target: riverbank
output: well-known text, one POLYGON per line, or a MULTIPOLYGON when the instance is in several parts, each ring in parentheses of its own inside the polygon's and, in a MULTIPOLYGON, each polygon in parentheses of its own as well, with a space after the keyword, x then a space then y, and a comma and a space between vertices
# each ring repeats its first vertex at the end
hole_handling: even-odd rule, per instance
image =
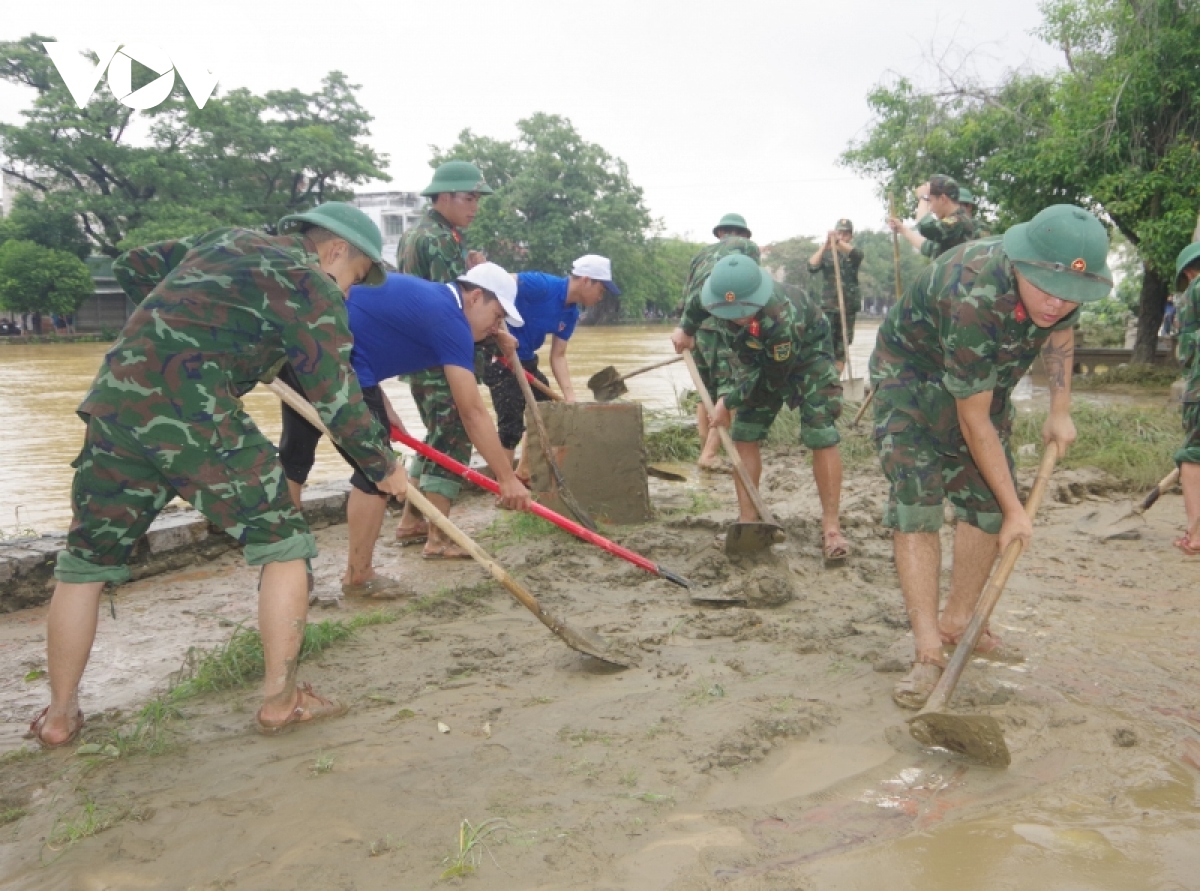
MULTIPOLYGON (((793 445, 767 455, 766 497, 790 535, 772 556, 756 562, 729 561, 713 540, 733 514, 732 482, 722 476, 674 484, 650 480, 657 521, 613 531, 618 541, 694 580, 700 592, 751 592, 755 607, 709 608, 690 601, 689 594, 558 532, 532 535, 514 516, 497 517, 487 497, 467 497, 457 517, 555 613, 640 657, 637 667, 617 672, 567 648, 472 564, 428 564, 414 551, 379 547, 380 569, 412 581, 423 594, 302 666, 302 677, 353 705, 347 717, 272 740, 251 733, 255 686, 182 700, 162 755, 141 754, 129 743, 138 711, 166 686, 191 645, 211 648, 254 617, 255 572, 231 552, 195 569, 144 580, 120 590, 115 621, 106 610, 82 695, 91 754, 14 751, 18 732, 45 699, 43 609, 21 611, 0 623, 3 747, 12 752, 1 760, 0 884, 17 889, 172 886, 201 888, 436 887, 448 869, 474 867, 487 888, 762 889, 886 887, 927 891, 1024 887, 1188 888, 1200 864, 1194 745, 1200 725, 1193 670, 1200 630, 1192 621, 1196 567, 1169 545, 1183 517, 1179 495, 1170 494, 1148 514, 1138 540, 1099 541, 1087 534, 1098 518, 1126 503, 1120 482, 1091 470, 1058 470, 1034 540, 996 614, 995 627, 1029 655, 1024 665, 972 664, 955 707, 998 717, 1015 759, 1008 771, 986 770, 913 747, 889 692, 905 662, 905 621, 886 531, 878 524, 886 483, 870 464, 848 472, 841 511, 856 554, 845 569, 822 569, 816 492, 804 456, 793 445), (469 851, 463 822, 485 834, 469 851)), ((335 592, 346 545, 344 525, 319 531, 318 593, 335 592)), ((376 612, 372 605, 345 603, 310 618, 348 620, 376 612)))

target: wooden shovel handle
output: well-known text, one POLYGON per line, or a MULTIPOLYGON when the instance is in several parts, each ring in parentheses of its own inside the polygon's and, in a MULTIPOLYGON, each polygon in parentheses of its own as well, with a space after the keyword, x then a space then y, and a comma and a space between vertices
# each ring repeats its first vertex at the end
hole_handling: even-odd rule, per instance
MULTIPOLYGON (((518 365, 524 373, 526 381, 553 401, 563 401, 564 397, 554 390, 545 384, 529 371, 524 369, 524 365, 518 365)), ((497 356, 495 360, 511 371, 514 369, 507 356, 497 356)))
POLYGON ((613 383, 623 381, 629 378, 652 370, 679 362, 683 360, 683 356, 675 356, 675 357, 650 364, 636 369, 628 373, 617 378, 613 383))
MULTIPOLYGON (((960 639, 950 662, 920 714, 941 711, 952 695, 964 669, 970 659, 994 608, 1002 595, 1012 571, 1025 546, 1018 538, 1009 544, 977 603, 968 627, 960 639)), ((1025 509, 1031 521, 1035 518, 1058 456, 1057 445, 1052 441, 1047 447, 1031 492, 1026 502, 1025 509)))
POLYGON ((1163 478, 1144 498, 1133 512, 1134 515, 1140 515, 1154 505, 1163 494, 1175 486, 1180 476, 1180 470, 1177 466, 1173 471, 1163 478))
MULTIPOLYGON (((760 494, 748 474, 727 429, 723 427, 716 427, 722 444, 752 502, 762 521, 774 525, 779 525, 763 501, 760 494)), ((711 421, 715 408, 710 395, 704 385, 693 357, 691 350, 684 350, 682 355, 694 384, 711 421)))
POLYGON ((852 381, 854 379, 850 354, 847 326, 847 318, 840 267, 839 253, 835 238, 831 238, 829 243, 835 272, 835 278, 841 324, 841 330, 847 374, 847 380, 852 381))

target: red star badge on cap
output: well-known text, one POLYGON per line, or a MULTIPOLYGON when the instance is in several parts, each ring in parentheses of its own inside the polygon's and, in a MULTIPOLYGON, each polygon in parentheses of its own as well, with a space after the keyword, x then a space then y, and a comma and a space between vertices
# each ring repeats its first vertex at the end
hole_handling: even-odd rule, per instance
POLYGON ((736 298, 736 294, 731 291, 727 291, 724 296, 725 301, 729 303, 735 302, 736 298))
POLYGON ((1077 272, 1082 272, 1086 270, 1086 261, 1082 258, 1076 258, 1071 264, 1071 269, 1077 272))

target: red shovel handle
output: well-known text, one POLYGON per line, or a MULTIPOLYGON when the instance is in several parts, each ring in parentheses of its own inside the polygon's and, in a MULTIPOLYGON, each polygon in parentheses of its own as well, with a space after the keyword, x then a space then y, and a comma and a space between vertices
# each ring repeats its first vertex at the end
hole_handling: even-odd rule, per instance
MULTIPOLYGON (((690 587, 690 583, 682 577, 578 524, 536 502, 531 502, 531 512, 582 539, 649 572, 683 587, 690 587)), ((392 439, 412 449, 421 455, 494 494, 500 493, 498 483, 414 438, 392 425, 390 433, 392 439)))
MULTIPOLYGON (((562 401, 563 397, 558 393, 544 383, 526 369, 522 368, 525 378, 532 386, 540 391, 554 401, 562 401)), ((494 360, 512 372, 512 366, 505 356, 496 356, 494 360)))

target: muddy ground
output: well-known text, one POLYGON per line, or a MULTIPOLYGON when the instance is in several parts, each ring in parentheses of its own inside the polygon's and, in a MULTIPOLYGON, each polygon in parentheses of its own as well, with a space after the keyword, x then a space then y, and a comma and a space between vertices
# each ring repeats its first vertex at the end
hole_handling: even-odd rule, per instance
MULTIPOLYGON (((756 607, 701 608, 684 591, 559 533, 514 542, 493 536, 482 540, 554 612, 640 656, 639 666, 619 671, 568 649, 472 564, 428 564, 414 551, 380 547, 380 567, 438 595, 393 623, 367 628, 301 670, 318 690, 354 704, 349 716, 274 739, 252 733, 255 690, 188 701, 173 752, 116 759, 64 751, 30 754, 19 733, 45 699, 43 609, 5 616, 0 625, 1 765, 0 887, 8 889, 407 889, 458 883, 491 889, 1078 889, 1200 888, 1200 826, 1196 790, 1200 727, 1196 567, 1169 545, 1183 517, 1178 494, 1162 499, 1135 540, 1099 541, 1084 532, 1128 502, 1094 473, 1058 472, 1034 540, 996 614, 995 627, 1029 654, 1023 666, 973 662, 954 705, 999 718, 1014 757, 1009 770, 987 769, 914 746, 888 693, 904 667, 906 624, 886 534, 877 523, 885 487, 875 471, 849 477, 842 510, 856 553, 847 568, 824 570, 818 554, 817 500, 810 473, 798 453, 770 459, 767 496, 789 531, 789 541, 759 563, 730 563, 713 541, 733 511, 729 478, 702 485, 650 482, 659 521, 615 533, 624 544, 691 578, 706 592, 749 591, 756 607), (439 879, 455 858, 463 819, 487 832, 470 878, 439 879), (48 841, 89 816, 115 825, 69 845, 48 841), (711 496, 724 506, 694 514, 711 496)), ((231 623, 254 618, 254 573, 232 554, 201 570, 152 579, 121 589, 113 621, 106 604, 82 699, 94 740, 162 689, 188 647, 227 639, 231 623)), ((335 592, 346 529, 320 532, 319 593, 335 592)), ((488 499, 472 496, 458 515, 467 531, 480 533, 495 519, 488 499)), ((343 617, 372 607, 343 603, 312 618, 343 617)))

